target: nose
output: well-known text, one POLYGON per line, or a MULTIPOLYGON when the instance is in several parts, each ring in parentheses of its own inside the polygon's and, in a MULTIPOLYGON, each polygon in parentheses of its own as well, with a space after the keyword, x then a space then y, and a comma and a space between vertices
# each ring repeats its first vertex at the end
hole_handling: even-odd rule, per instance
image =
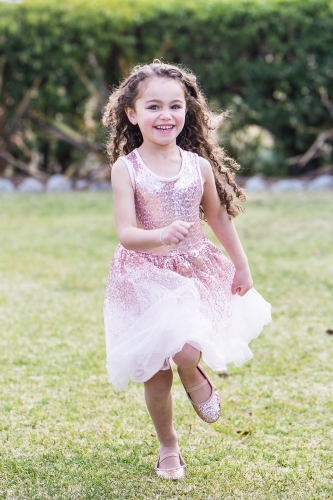
POLYGON ((167 120, 171 118, 171 114, 169 110, 167 109, 162 109, 160 115, 160 119, 165 120, 167 120))

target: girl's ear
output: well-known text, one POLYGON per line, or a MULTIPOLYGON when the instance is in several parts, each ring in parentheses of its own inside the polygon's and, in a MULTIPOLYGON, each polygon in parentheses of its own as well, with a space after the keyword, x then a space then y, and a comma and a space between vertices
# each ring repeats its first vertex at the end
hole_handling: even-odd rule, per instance
POLYGON ((126 109, 125 107, 125 112, 129 120, 133 125, 137 125, 136 113, 135 112, 132 108, 128 107, 126 109))

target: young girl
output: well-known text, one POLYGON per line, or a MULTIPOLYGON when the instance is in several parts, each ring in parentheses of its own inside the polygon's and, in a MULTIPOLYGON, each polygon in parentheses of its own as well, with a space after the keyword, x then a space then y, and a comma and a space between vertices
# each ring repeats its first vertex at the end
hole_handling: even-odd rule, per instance
POLYGON ((111 95, 104 112, 103 122, 110 132, 107 148, 112 168, 115 222, 120 243, 115 252, 108 279, 104 306, 109 380, 117 389, 124 389, 129 379, 144 383, 146 403, 160 443, 160 450, 155 470, 158 476, 170 479, 184 478, 186 465, 179 451, 177 436, 174 428, 171 390, 173 375, 170 360, 174 362, 188 398, 201 419, 211 424, 220 417, 220 399, 215 387, 199 363, 201 358, 214 371, 225 370, 228 363, 233 362, 238 366, 253 357, 248 344, 270 320, 270 306, 252 287, 252 280, 247 259, 232 222, 239 209, 234 201, 233 192, 242 202, 246 197, 234 180, 232 169, 240 168, 216 143, 212 134, 221 122, 222 115, 215 116, 210 112, 193 74, 178 67, 155 60, 152 64, 135 67, 129 76, 111 95), (201 218, 206 220, 229 255, 231 261, 210 241, 202 235, 201 218))

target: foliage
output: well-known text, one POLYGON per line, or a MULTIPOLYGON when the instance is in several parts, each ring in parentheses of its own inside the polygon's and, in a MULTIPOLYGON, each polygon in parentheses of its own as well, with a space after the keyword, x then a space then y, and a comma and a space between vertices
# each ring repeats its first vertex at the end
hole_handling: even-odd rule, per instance
MULTIPOLYGON (((87 103, 91 103, 92 87, 105 99, 105 89, 115 85, 133 64, 159 57, 188 66, 196 73, 206 94, 214 106, 230 109, 232 118, 227 128, 229 134, 248 125, 256 125, 268 130, 274 137, 274 169, 288 168, 290 172, 298 172, 297 161, 320 133, 332 126, 332 104, 329 97, 333 94, 333 55, 331 49, 333 42, 333 0, 271 0, 267 3, 256 0, 186 0, 181 3, 169 0, 159 4, 150 0, 127 0, 121 3, 114 0, 74 0, 51 2, 44 0, 27 0, 19 5, 0 4, 0 55, 6 58, 2 96, 7 93, 14 104, 19 102, 37 77, 42 79, 42 84, 33 102, 33 111, 39 114, 39 121, 32 112, 30 119, 31 132, 45 158, 40 168, 52 170, 51 158, 65 167, 81 155, 74 155, 71 141, 53 131, 53 135, 41 128, 47 117, 56 121, 59 127, 66 125, 81 136, 91 135, 90 143, 81 145, 82 152, 90 151, 92 143, 99 144, 103 136, 99 123, 100 104, 95 106, 93 124, 88 131, 85 117, 87 111, 87 103), (78 69, 86 75, 86 84, 81 78, 78 69)), ((323 163, 332 163, 332 149, 328 141, 305 168, 319 166, 323 163)))
POLYGON ((255 357, 241 368, 230 367, 229 377, 210 373, 221 394, 223 408, 222 417, 216 424, 207 425, 196 416, 175 373, 173 391, 175 402, 175 422, 184 458, 188 464, 188 478, 179 482, 165 482, 155 477, 153 470, 158 450, 157 439, 145 405, 142 384, 131 384, 127 392, 116 392, 107 382, 102 314, 103 293, 111 255, 117 243, 109 195, 90 193, 25 195, 15 194, 0 196, 1 213, 0 232, 0 496, 3 500, 332 500, 332 389, 333 336, 326 333, 332 326, 333 227, 332 222, 333 201, 331 193, 322 193, 256 194, 247 204, 247 211, 235 221, 250 261, 256 288, 273 306, 273 321, 251 345, 255 357))

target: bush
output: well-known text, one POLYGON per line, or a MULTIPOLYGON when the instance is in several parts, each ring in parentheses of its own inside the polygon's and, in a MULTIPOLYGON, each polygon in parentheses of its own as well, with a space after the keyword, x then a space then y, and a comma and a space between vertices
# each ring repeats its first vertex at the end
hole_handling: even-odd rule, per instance
MULTIPOLYGON (((91 103, 94 88, 106 99, 105 88, 116 84, 132 64, 159 57, 188 66, 196 73, 208 98, 216 107, 229 108, 233 114, 228 126, 228 134, 252 124, 268 130, 274 137, 274 175, 279 167, 286 169, 285 159, 304 153, 320 132, 332 126, 329 97, 333 92, 333 29, 333 5, 331 0, 272 0, 265 3, 254 0, 223 1, 211 0, 184 1, 180 4, 172 0, 166 0, 159 5, 149 0, 143 2, 124 0, 121 6, 114 0, 97 0, 89 2, 74 0, 51 2, 34 0, 15 5, 0 4, 0 54, 4 61, 2 102, 18 103, 37 77, 42 77, 42 82, 30 107, 30 117, 24 126, 30 128, 30 139, 44 154, 43 169, 52 169, 52 162, 61 163, 63 168, 80 159, 80 154, 73 152, 74 139, 64 141, 64 128, 56 134, 54 130, 65 125, 81 136, 92 135, 87 143, 80 146, 84 155, 92 143, 96 145, 102 138, 98 114, 102 104, 96 102, 90 128, 86 125, 87 103, 91 103), (46 118, 54 120, 46 125, 46 118)), ((325 161, 332 162, 332 151, 326 148, 325 161)), ((323 160, 316 158, 310 167, 319 166, 323 160)), ((297 172, 297 168, 290 166, 289 173, 297 172)), ((16 148, 15 155, 23 155, 16 148)), ((266 164, 265 173, 270 172, 266 164)))

